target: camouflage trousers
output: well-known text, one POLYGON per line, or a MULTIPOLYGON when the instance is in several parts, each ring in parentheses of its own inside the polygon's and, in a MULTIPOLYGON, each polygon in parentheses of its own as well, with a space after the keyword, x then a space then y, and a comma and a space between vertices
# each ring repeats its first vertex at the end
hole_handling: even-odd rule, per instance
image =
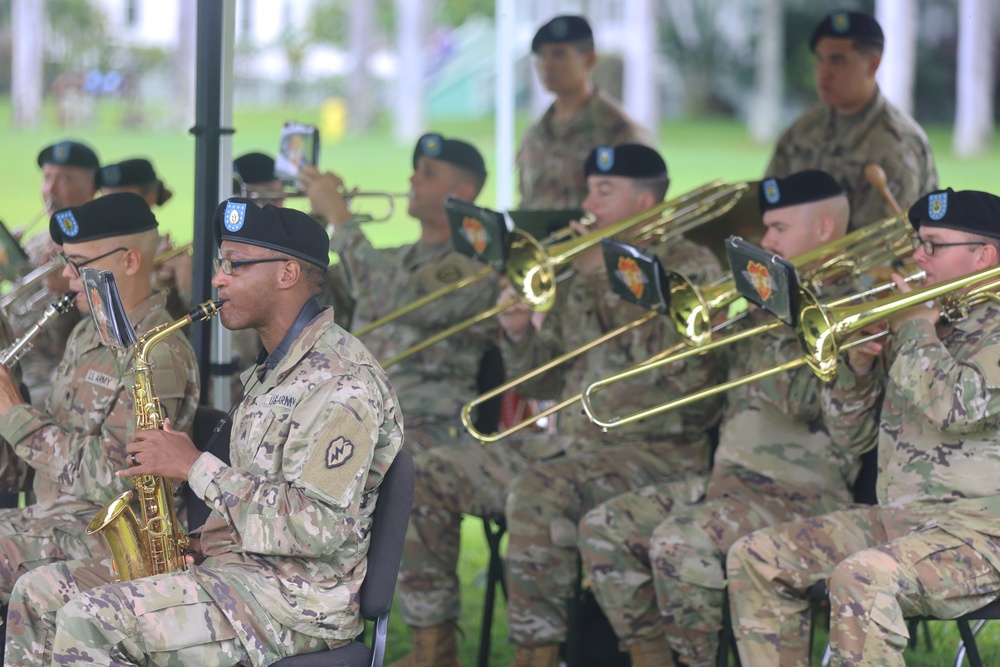
POLYGON ((414 457, 437 447, 453 445, 471 448, 479 448, 480 446, 467 432, 461 425, 444 422, 427 421, 418 425, 406 426, 403 447, 414 457))
POLYGON ((50 563, 77 558, 109 555, 110 551, 102 537, 98 535, 87 537, 85 531, 90 520, 70 513, 51 514, 43 517, 36 516, 37 505, 22 509, 0 509, 0 603, 7 603, 15 583, 25 572, 50 563))
POLYGON ((903 652, 909 637, 905 618, 921 614, 950 618, 975 610, 1000 596, 1000 574, 987 559, 964 540, 905 511, 884 509, 875 506, 845 510, 759 531, 735 543, 728 556, 731 606, 741 662, 748 667, 807 667, 811 615, 807 592, 812 584, 826 577, 830 593, 832 666, 841 667, 904 667, 903 652))
POLYGON ((568 605, 580 574, 577 527, 586 512, 612 497, 672 477, 680 477, 706 471, 708 460, 698 445, 682 446, 668 440, 655 443, 614 446, 544 462, 532 467, 513 481, 508 491, 505 510, 509 538, 506 559, 509 637, 513 643, 526 646, 559 643, 566 638, 568 605))
MULTIPOLYGON (((53 564, 33 571, 22 578, 15 588, 9 607, 6 652, 6 663, 27 666, 41 665, 86 666, 160 665, 182 667, 186 665, 215 666, 264 663, 259 655, 251 656, 242 644, 236 631, 220 607, 189 571, 114 584, 110 559, 95 558, 53 564)), ((278 655, 293 655, 328 648, 325 641, 274 624, 275 634, 268 639, 280 647, 278 655)))
POLYGON ((722 622, 726 584, 724 566, 727 550, 738 538, 762 527, 824 511, 835 505, 826 497, 786 487, 766 477, 743 473, 740 477, 729 475, 711 479, 708 501, 700 499, 706 480, 701 476, 666 482, 612 499, 586 515, 580 525, 580 550, 593 592, 621 641, 628 643, 664 633, 670 645, 688 665, 697 666, 714 664, 722 622))

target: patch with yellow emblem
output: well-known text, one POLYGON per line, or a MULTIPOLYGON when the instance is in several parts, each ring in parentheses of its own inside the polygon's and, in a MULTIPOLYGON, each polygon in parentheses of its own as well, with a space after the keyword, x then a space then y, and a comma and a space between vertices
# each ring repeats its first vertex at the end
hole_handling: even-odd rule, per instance
POLYGON ((771 275, 767 267, 763 264, 753 261, 747 262, 746 271, 749 281, 760 296, 763 301, 767 301, 773 293, 773 283, 771 275))
POLYGON ((477 219, 470 217, 465 217, 462 222, 462 232, 465 238, 476 252, 477 254, 481 254, 485 251, 488 241, 488 237, 485 229, 482 223, 477 219))
POLYGON ((644 292, 647 281, 646 277, 639 267, 635 259, 628 257, 619 257, 617 269, 616 273, 619 279, 637 299, 641 298, 644 292))

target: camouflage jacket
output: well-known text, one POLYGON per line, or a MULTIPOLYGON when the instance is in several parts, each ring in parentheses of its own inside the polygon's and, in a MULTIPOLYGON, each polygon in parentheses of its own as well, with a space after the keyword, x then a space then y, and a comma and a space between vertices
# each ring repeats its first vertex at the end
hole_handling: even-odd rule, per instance
POLYGON ((366 571, 366 557, 377 488, 403 442, 403 417, 386 375, 362 343, 333 323, 333 310, 327 309, 306 325, 277 366, 267 371, 265 365, 247 370, 248 392, 234 414, 229 466, 207 452, 198 459, 188 476, 192 489, 214 508, 202 532, 202 547, 208 559, 191 570, 233 623, 254 665, 269 664, 284 656, 269 654, 262 646, 276 644, 253 639, 275 632, 269 618, 306 634, 334 640, 349 640, 361 632, 362 620, 358 612, 358 592, 366 571))
MULTIPOLYGON (((447 285, 481 270, 484 265, 454 251, 452 245, 417 243, 389 249, 375 249, 356 223, 351 222, 339 229, 332 238, 331 247, 340 257, 355 304, 352 330, 356 331, 365 325, 447 285)), ((416 427, 432 422, 448 422, 460 430, 459 414, 464 404, 477 394, 476 378, 481 358, 488 347, 495 343, 496 322, 490 319, 451 337, 391 367, 389 371, 409 426, 416 427)), ((380 361, 384 361, 437 333, 495 305, 498 292, 498 279, 493 274, 472 286, 437 300, 392 323, 374 330, 362 337, 363 342, 380 361)))
MULTIPOLYGON (((824 393, 824 409, 834 437, 846 446, 861 452, 878 444, 879 475, 876 489, 880 506, 907 511, 918 524, 930 520, 975 544, 985 539, 979 533, 1000 537, 1000 390, 1000 309, 995 305, 980 305, 972 310, 969 318, 953 325, 913 321, 905 323, 892 335, 872 373, 858 377, 842 362, 837 379, 824 393)), ((1000 552, 990 560, 1000 567, 1000 552)))
MULTIPOLYGON (((576 349, 605 333, 644 315, 648 311, 625 301, 612 291, 604 269, 586 276, 574 275, 558 284, 557 299, 539 331, 529 328, 524 338, 515 344, 502 335, 501 342, 508 377, 516 377, 570 350, 576 349)), ((681 340, 665 317, 657 317, 518 387, 518 393, 541 399, 564 399, 581 392, 591 383, 634 366, 681 340)), ((718 421, 720 401, 709 400, 604 432, 590 421, 579 404, 558 413, 558 434, 549 453, 589 451, 599 446, 658 441, 673 438, 708 448, 707 430, 718 421)), ((594 410, 603 417, 624 416, 643 408, 655 406, 718 382, 718 368, 712 355, 689 358, 664 370, 642 374, 592 394, 594 410)), ((647 250, 660 257, 666 267, 685 274, 697 284, 704 284, 722 276, 718 259, 707 249, 681 238, 647 250)))
MULTIPOLYGON (((726 395, 726 404, 709 492, 712 498, 728 490, 723 479, 731 474, 735 479, 762 475, 784 486, 827 494, 832 501, 850 502, 851 489, 859 467, 856 453, 834 441, 824 425, 820 401, 822 381, 805 365, 730 389, 726 395)), ((768 331, 743 340, 725 348, 729 380, 772 368, 802 356, 802 349, 792 328, 782 325, 768 331)), ((847 279, 826 285, 824 301, 854 291, 853 283, 847 279)), ((764 311, 752 309, 749 317, 737 324, 734 330, 740 330, 774 320, 764 311)))
POLYGON ((853 230, 892 215, 892 210, 879 191, 870 185, 864 175, 865 166, 870 163, 878 164, 885 172, 889 188, 904 211, 920 197, 938 187, 938 177, 932 151, 925 133, 915 120, 892 104, 878 92, 864 109, 853 115, 843 115, 828 107, 819 107, 806 112, 789 127, 780 139, 766 171, 766 176, 784 177, 805 169, 822 169, 831 174, 844 189, 849 199, 851 212, 850 229, 853 230))
POLYGON ((619 104, 596 89, 578 116, 556 123, 554 104, 525 132, 516 159, 519 176, 520 209, 579 209, 588 191, 582 167, 590 153, 597 146, 613 146, 625 143, 638 143, 653 145, 648 132, 630 118, 619 104))
MULTIPOLYGON (((24 484, 28 468, 24 462, 15 454, 10 443, 0 440, 0 493, 16 493, 21 490, 24 484)), ((14 341, 15 337, 11 326, 7 318, 0 311, 0 349, 6 350, 14 341)), ((21 365, 15 362, 9 370, 15 386, 19 386, 22 381, 21 365)))
MULTIPOLYGON (((65 354, 54 375, 53 389, 43 411, 26 404, 17 405, 0 417, 0 435, 12 443, 15 452, 36 470, 33 489, 38 501, 28 509, 38 516, 54 513, 73 513, 87 518, 132 485, 114 474, 126 467, 125 446, 134 431, 135 421, 132 391, 133 377, 121 377, 114 353, 103 344, 91 318, 87 317, 77 325, 70 336, 65 354)), ((199 396, 199 386, 195 356, 183 333, 175 333, 152 348, 153 384, 165 416, 170 418, 176 430, 190 431, 199 396)), ((126 313, 138 334, 171 321, 166 311, 164 294, 156 293, 126 313)), ((121 369, 131 369, 134 359, 129 353, 122 360, 121 369)))

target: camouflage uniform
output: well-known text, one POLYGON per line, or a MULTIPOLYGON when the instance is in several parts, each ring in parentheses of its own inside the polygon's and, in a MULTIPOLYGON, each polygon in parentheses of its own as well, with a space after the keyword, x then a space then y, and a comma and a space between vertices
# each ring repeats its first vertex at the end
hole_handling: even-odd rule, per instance
MULTIPOLYGON (((699 479, 664 483, 610 500, 585 516, 580 525, 580 549, 592 589, 618 635, 625 643, 654 638, 664 631, 671 647, 689 666, 714 664, 718 633, 721 628, 725 589, 724 558, 734 540, 760 527, 834 510, 850 500, 850 488, 857 471, 856 457, 835 444, 822 424, 819 398, 821 383, 809 368, 803 367, 729 390, 711 477, 699 479)), ((783 326, 727 347, 730 380, 767 369, 802 355, 793 329, 783 326)), ((772 319, 762 311, 754 310, 746 327, 772 319)), ((845 290, 844 283, 831 286, 836 293, 845 290)))
POLYGON ((831 174, 847 193, 851 211, 850 231, 891 215, 893 211, 878 190, 870 185, 864 175, 865 166, 871 162, 881 166, 886 175, 889 188, 904 211, 921 196, 938 188, 938 177, 932 151, 923 129, 907 114, 892 104, 879 91, 864 109, 853 115, 843 115, 828 107, 819 107, 806 112, 790 126, 779 140, 765 176, 785 177, 804 169, 821 169, 831 174))
MULTIPOLYGON (((331 249, 339 254, 351 295, 356 300, 352 329, 357 331, 367 324, 428 294, 482 269, 484 265, 454 251, 451 243, 429 244, 420 242, 391 249, 374 249, 357 222, 351 221, 336 231, 331 240, 331 249)), ((465 402, 477 394, 476 379, 481 358, 495 339, 495 320, 475 325, 391 367, 390 373, 407 421, 406 447, 412 455, 436 446, 454 442, 465 431, 458 417, 465 402)), ((377 358, 384 361, 450 326, 486 310, 495 304, 498 292, 496 276, 491 276, 471 287, 439 299, 390 324, 364 335, 363 340, 377 358)), ((461 440, 471 446, 471 438, 464 436, 461 440)))
POLYGON ((831 596, 831 646, 834 666, 903 666, 902 653, 909 637, 904 617, 929 614, 949 619, 983 606, 1000 595, 1000 531, 1000 480, 996 468, 1000 403, 1000 310, 994 304, 974 307, 968 320, 952 325, 907 321, 892 335, 874 372, 858 377, 842 364, 837 381, 824 392, 824 409, 834 437, 859 449, 878 445, 878 506, 843 511, 755 533, 735 545, 729 555, 730 593, 743 665, 807 665, 810 614, 806 591, 812 583, 827 577, 831 596))
MULTIPOLYGON (((461 515, 496 516, 505 511, 509 535, 507 567, 511 640, 522 645, 558 642, 565 633, 565 608, 577 574, 575 526, 583 512, 606 498, 669 476, 706 471, 710 457, 706 430, 718 419, 717 406, 710 401, 687 410, 648 420, 604 434, 577 407, 560 413, 559 435, 477 448, 442 447, 418 457, 415 498, 402 561, 399 594, 406 624, 422 628, 459 618, 459 588, 456 573, 461 515)), ((559 285, 557 300, 539 333, 532 329, 517 345, 501 342, 511 378, 640 316, 645 312, 612 293, 605 271, 585 276, 574 276, 559 285)), ((527 395, 543 398, 566 398, 593 382, 646 359, 678 339, 665 320, 657 318, 520 387, 527 395)), ((705 356, 667 374, 650 373, 595 395, 595 407, 606 415, 657 404, 717 381, 714 359, 705 356)), ((719 263, 709 251, 685 240, 674 240, 668 251, 658 252, 667 266, 686 273, 699 284, 720 275, 719 263)))
MULTIPOLYGON (((0 440, 0 494, 13 494, 22 490, 25 482, 28 469, 27 465, 15 454, 10 444, 4 440, 0 440)), ((15 338, 10 324, 4 314, 0 311, 0 349, 5 350, 14 342, 15 338)), ((10 369, 12 379, 16 387, 22 383, 21 365, 15 362, 10 369)))
MULTIPOLYGON (((0 435, 12 444, 14 452, 35 470, 33 489, 37 502, 23 509, 0 510, 0 600, 6 602, 16 579, 31 569, 50 562, 111 553, 101 535, 86 536, 86 528, 97 511, 132 485, 114 474, 126 466, 125 445, 135 429, 130 377, 120 378, 114 353, 102 341, 89 316, 74 329, 54 378, 53 390, 43 411, 21 403, 0 416, 0 435)), ((198 398, 197 366, 193 350, 182 335, 173 335, 152 348, 153 382, 165 413, 178 430, 190 430, 198 398)), ((163 294, 154 294, 127 313, 139 333, 169 321, 163 294)), ((123 361, 122 369, 131 367, 131 355, 123 361)))
POLYGON ((571 119, 556 122, 554 104, 525 132, 516 159, 519 176, 520 208, 531 210, 580 208, 587 193, 586 180, 580 165, 584 164, 591 151, 598 146, 614 146, 626 143, 639 143, 652 146, 653 142, 647 131, 632 120, 618 103, 596 89, 579 113, 571 119))
POLYGON ((201 535, 206 561, 181 572, 112 585, 106 561, 60 564, 34 572, 20 583, 12 600, 7 655, 21 664, 49 664, 43 654, 51 641, 52 662, 64 665, 125 664, 201 665, 270 664, 288 655, 345 645, 361 632, 363 620, 358 613, 358 591, 365 575, 372 513, 383 476, 402 445, 402 417, 387 377, 364 346, 335 324, 329 308, 304 328, 283 359, 270 371, 265 365, 245 371, 250 389, 235 414, 230 468, 207 452, 198 459, 188 476, 192 489, 214 507, 201 535))

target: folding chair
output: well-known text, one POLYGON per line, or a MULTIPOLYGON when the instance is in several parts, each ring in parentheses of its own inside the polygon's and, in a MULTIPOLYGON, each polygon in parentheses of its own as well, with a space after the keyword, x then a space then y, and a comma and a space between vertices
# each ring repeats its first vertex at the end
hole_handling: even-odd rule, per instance
POLYGON ((275 667, 381 667, 384 659, 389 617, 413 496, 415 472, 411 455, 400 450, 380 486, 372 521, 371 539, 368 554, 368 569, 360 590, 360 611, 365 618, 375 623, 371 646, 366 645, 360 638, 343 647, 285 658, 275 663, 275 667))

